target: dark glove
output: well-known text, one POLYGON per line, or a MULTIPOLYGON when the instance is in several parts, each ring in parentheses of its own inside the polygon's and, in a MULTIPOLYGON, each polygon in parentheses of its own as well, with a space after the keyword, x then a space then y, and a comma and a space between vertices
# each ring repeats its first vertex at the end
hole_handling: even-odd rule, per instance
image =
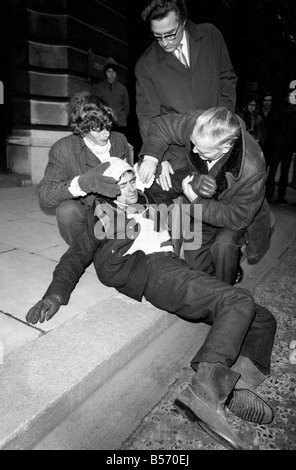
POLYGON ((30 309, 26 316, 26 320, 28 323, 35 324, 38 322, 42 323, 46 320, 50 320, 58 311, 63 301, 61 297, 56 294, 52 294, 39 301, 37 304, 30 309))
POLYGON ((194 178, 193 179, 190 183, 194 192, 200 196, 206 198, 210 198, 215 194, 217 187, 215 179, 212 176, 203 174, 194 174, 194 178))
POLYGON ((105 162, 98 165, 84 174, 79 176, 78 183, 81 190, 87 193, 96 193, 112 198, 114 198, 121 193, 120 189, 114 178, 105 176, 103 174, 110 165, 110 162, 105 162))

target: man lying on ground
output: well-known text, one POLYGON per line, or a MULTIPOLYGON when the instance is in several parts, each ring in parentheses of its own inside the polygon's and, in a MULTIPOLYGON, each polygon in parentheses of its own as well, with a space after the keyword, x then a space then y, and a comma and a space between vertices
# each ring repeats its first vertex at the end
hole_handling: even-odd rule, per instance
POLYGON ((249 291, 224 283, 205 273, 191 268, 186 262, 175 255, 169 233, 166 229, 156 231, 153 213, 144 194, 137 191, 134 169, 123 160, 112 158, 110 167, 105 171, 105 175, 112 177, 118 182, 121 194, 114 199, 98 197, 95 202, 95 209, 87 211, 85 229, 62 257, 53 274, 53 280, 43 298, 27 313, 26 320, 33 324, 51 319, 61 306, 68 303, 70 296, 85 268, 93 261, 99 280, 105 285, 115 287, 119 292, 139 301, 144 297, 156 307, 174 314, 188 321, 202 322, 212 325, 203 344, 190 363, 195 372, 192 382, 175 401, 176 407, 188 418, 196 420, 204 430, 224 444, 236 449, 244 449, 245 445, 232 430, 226 418, 225 407, 243 419, 257 423, 270 423, 273 418, 273 410, 252 390, 270 374, 270 361, 277 321, 266 308, 255 303, 249 291))

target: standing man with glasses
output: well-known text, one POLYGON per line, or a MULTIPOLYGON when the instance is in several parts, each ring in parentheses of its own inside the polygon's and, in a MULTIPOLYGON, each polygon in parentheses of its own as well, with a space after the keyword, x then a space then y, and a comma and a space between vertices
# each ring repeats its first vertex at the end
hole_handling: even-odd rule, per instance
MULTIPOLYGON (((187 19, 187 9, 185 0, 149 0, 142 12, 142 18, 148 24, 153 40, 150 46, 137 61, 135 70, 136 80, 136 109, 141 136, 144 144, 147 137, 152 118, 171 113, 180 114, 191 110, 206 109, 216 106, 225 106, 234 112, 236 100, 236 88, 237 78, 234 72, 224 40, 220 32, 214 25, 206 23, 197 25, 187 19)), ((158 180, 163 190, 168 190, 171 186, 170 174, 179 169, 186 167, 186 155, 185 148, 175 145, 170 145, 164 156, 162 167, 162 172, 158 180)), ((142 164, 141 172, 145 172, 145 166, 150 166, 147 158, 142 164)), ((153 185, 149 193, 153 194, 153 185)))

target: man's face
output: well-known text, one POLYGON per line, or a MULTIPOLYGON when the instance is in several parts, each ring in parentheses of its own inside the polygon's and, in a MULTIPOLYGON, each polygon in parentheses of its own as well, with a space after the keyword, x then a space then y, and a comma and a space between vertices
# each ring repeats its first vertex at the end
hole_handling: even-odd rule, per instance
POLYGON ((106 70, 106 76, 109 83, 114 83, 116 79, 117 73, 111 68, 110 68, 106 70))
POLYGON ((197 134, 194 129, 191 138, 191 140, 194 146, 193 151, 194 153, 198 153, 201 159, 207 161, 213 161, 218 159, 228 152, 231 146, 225 143, 222 147, 218 147, 214 145, 213 141, 208 138, 210 137, 202 137, 197 134))
POLYGON ((256 110, 257 105, 256 102, 252 101, 248 103, 247 106, 248 110, 250 114, 254 114, 254 113, 256 110))
POLYGON ((107 145, 108 142, 110 137, 110 130, 106 129, 102 129, 104 130, 91 130, 86 136, 91 140, 93 144, 103 146, 107 145))
POLYGON ((138 191, 136 187, 136 179, 135 174, 131 171, 127 171, 129 172, 124 173, 118 183, 119 188, 120 186, 121 194, 117 197, 117 201, 124 204, 133 204, 137 202, 138 200, 138 191))
POLYGON ((263 103, 263 108, 265 109, 269 109, 271 107, 272 101, 272 97, 270 96, 266 96, 265 98, 264 96, 263 103))
POLYGON ((161 47, 167 52, 173 53, 179 45, 183 36, 183 34, 185 23, 181 24, 175 12, 170 12, 166 17, 160 20, 151 20, 151 31, 154 37, 158 42, 161 47))

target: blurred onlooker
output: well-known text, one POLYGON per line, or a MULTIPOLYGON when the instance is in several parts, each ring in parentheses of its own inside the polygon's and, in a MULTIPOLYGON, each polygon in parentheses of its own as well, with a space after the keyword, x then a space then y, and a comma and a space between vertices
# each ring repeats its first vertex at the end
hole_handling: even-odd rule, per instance
POLYGON ((275 119, 276 125, 273 130, 272 149, 270 164, 270 168, 267 181, 266 196, 268 201, 272 203, 275 190, 275 179, 277 170, 280 163, 281 163, 280 177, 278 185, 277 203, 285 204, 289 203, 285 199, 288 182, 288 176, 293 154, 296 149, 296 105, 291 103, 290 96, 292 91, 289 91, 282 103, 275 112, 275 119))
POLYGON ((263 119, 259 114, 258 103, 256 99, 251 97, 247 102, 244 108, 243 112, 242 117, 245 122, 248 132, 252 135, 259 145, 263 148, 265 137, 265 128, 264 124, 263 119))
POLYGON ((275 119, 274 107, 273 100, 273 96, 271 92, 266 92, 263 96, 259 113, 263 120, 265 128, 265 137, 263 145, 263 150, 266 162, 268 168, 270 164, 270 157, 272 150, 272 143, 274 132, 274 128, 276 124, 275 119))
POLYGON ((127 89, 123 84, 119 82, 119 64, 111 57, 107 59, 104 69, 104 73, 105 77, 104 81, 93 86, 92 90, 93 94, 97 95, 107 103, 111 107, 115 114, 117 119, 113 126, 113 130, 122 133, 127 136, 127 120, 130 109, 129 95, 127 89))

